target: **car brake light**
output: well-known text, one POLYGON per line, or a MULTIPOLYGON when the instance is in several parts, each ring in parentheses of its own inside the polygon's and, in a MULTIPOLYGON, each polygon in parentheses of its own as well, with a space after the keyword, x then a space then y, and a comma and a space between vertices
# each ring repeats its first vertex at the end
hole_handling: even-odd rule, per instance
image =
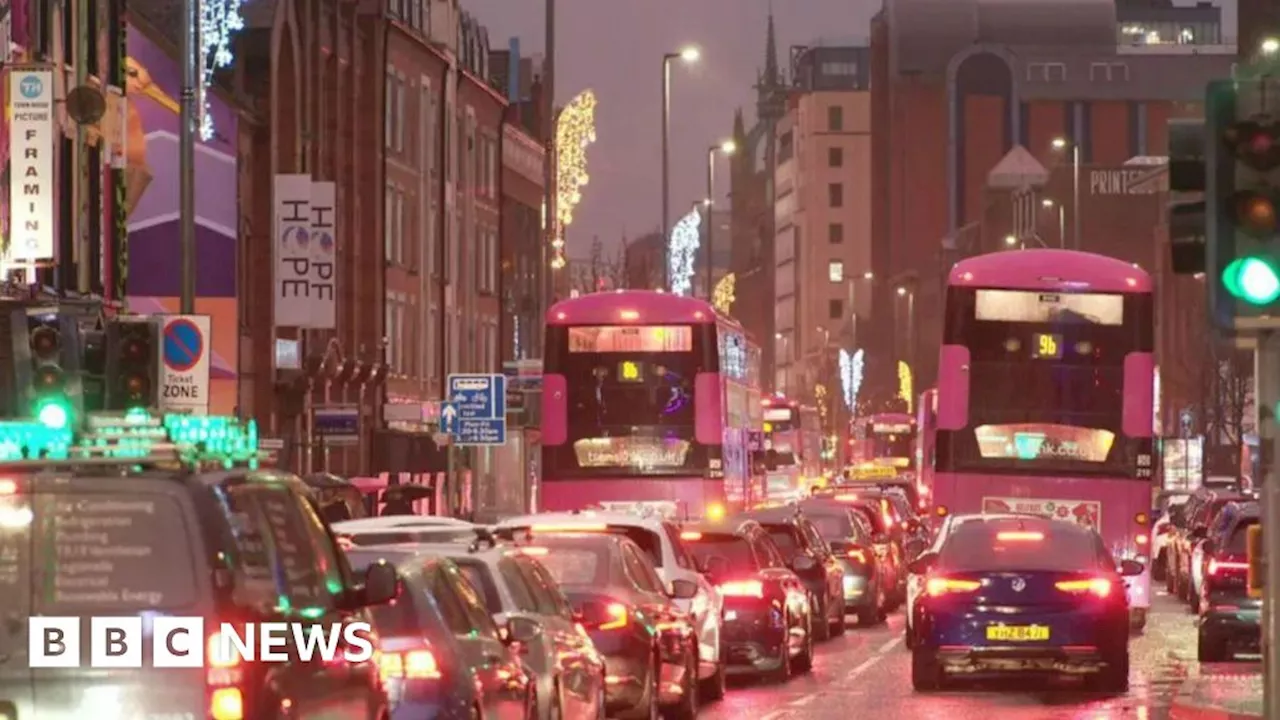
POLYGON ((209 637, 206 647, 206 663, 209 668, 223 670, 239 667, 241 659, 240 655, 236 650, 237 640, 233 639, 233 635, 225 634, 219 631, 209 637))
POLYGON ((1249 567, 1248 563, 1242 562, 1219 561, 1215 559, 1211 559, 1208 566, 1208 571, 1210 575, 1218 575, 1227 570, 1247 571, 1249 567))
POLYGON ((532 556, 537 556, 539 557, 548 555, 548 549, 545 547, 524 547, 519 549, 522 554, 532 556))
POLYGON ((1144 534, 1140 534, 1135 537, 1135 541, 1137 545, 1146 545, 1149 540, 1148 536, 1144 534))
POLYGON ((603 524, 550 524, 540 525, 534 524, 531 529, 533 533, 576 533, 603 532, 607 530, 607 525, 603 524))
POLYGON ((430 649, 415 649, 402 652, 384 652, 379 655, 379 670, 383 680, 395 679, 422 680, 430 680, 439 679, 441 675, 436 657, 430 649))
POLYGON ((629 614, 627 607, 620 603, 610 603, 606 608, 606 620, 599 625, 599 630, 610 630, 623 628, 628 624, 629 614))
POLYGON ((840 494, 833 497, 837 502, 848 502, 850 503, 858 501, 858 495, 854 494, 840 494))
POLYGON ((747 581, 734 581, 723 583, 718 587, 722 595, 728 597, 746 597, 763 598, 763 583, 757 580, 751 580, 747 581))
POLYGON ((847 550, 847 557, 848 557, 862 563, 867 562, 865 552, 859 548, 847 550))
POLYGON ((209 705, 209 715, 212 720, 244 720, 244 709, 243 696, 239 688, 220 688, 211 693, 209 705))
POLYGON ((1113 585, 1109 580, 1102 578, 1093 578, 1080 580, 1060 581, 1055 584, 1056 589, 1064 592, 1080 594, 1085 593, 1090 593, 1103 598, 1109 596, 1113 585))
POLYGON ((1013 531, 997 532, 997 540, 1001 542, 1038 542, 1044 540, 1044 534, 1039 532, 1013 531))
POLYGON ((928 579, 926 585, 926 592, 931 596, 936 597, 950 593, 962 593, 975 591, 982 585, 978 580, 963 580, 948 578, 934 577, 928 579))
POLYGON ((17 493, 17 484, 14 480, 8 479, 0 479, 0 495, 13 495, 17 493))
POLYGON ((703 536, 701 532, 687 531, 682 532, 680 536, 682 540, 690 541, 694 541, 701 540, 703 536))

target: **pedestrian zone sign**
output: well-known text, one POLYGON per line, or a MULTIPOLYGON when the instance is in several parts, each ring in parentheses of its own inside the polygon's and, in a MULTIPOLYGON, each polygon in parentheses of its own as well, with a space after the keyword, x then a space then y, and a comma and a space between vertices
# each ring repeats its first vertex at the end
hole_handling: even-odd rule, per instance
POLYGON ((448 377, 446 401, 441 404, 440 417, 440 431, 449 436, 452 443, 461 446, 493 446, 506 444, 506 377, 501 374, 455 374, 448 377))

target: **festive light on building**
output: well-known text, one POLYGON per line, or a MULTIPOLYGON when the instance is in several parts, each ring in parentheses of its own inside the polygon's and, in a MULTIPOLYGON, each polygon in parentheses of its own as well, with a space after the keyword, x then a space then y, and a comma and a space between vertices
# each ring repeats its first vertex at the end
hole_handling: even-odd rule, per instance
POLYGON ((235 59, 232 51, 234 34, 244 29, 244 21, 239 9, 244 0, 201 0, 200 23, 201 34, 200 45, 202 56, 202 83, 199 90, 201 103, 200 136, 206 142, 213 139, 215 130, 211 111, 210 94, 216 71, 230 66, 235 59))
POLYGON ((819 417, 821 422, 825 424, 828 413, 828 403, 826 402, 828 391, 824 384, 820 383, 815 386, 814 393, 815 399, 819 409, 819 417))
POLYGON ((730 314, 732 306, 736 298, 734 294, 736 281, 735 275, 732 272, 722 277, 715 287, 713 294, 713 304, 721 313, 730 314))
POLYGON ((898 366, 899 388, 899 398, 905 401, 908 414, 913 412, 913 386, 912 373, 908 365, 905 361, 899 361, 898 366))
POLYGON ((555 142, 556 184, 555 223, 552 238, 552 269, 560 269, 566 266, 565 231, 573 220, 573 212, 582 199, 582 189, 588 182, 586 150, 596 140, 595 125, 596 98, 593 91, 585 90, 576 96, 561 110, 557 120, 555 142))
POLYGON ((691 211, 676 223, 670 231, 668 250, 671 291, 678 295, 686 295, 691 292, 695 261, 701 238, 701 213, 695 206, 691 211))
POLYGON ((842 348, 839 352, 839 366, 843 397, 847 407, 852 412, 856 412, 858 397, 863 380, 864 370, 864 351, 860 349, 851 354, 842 348))

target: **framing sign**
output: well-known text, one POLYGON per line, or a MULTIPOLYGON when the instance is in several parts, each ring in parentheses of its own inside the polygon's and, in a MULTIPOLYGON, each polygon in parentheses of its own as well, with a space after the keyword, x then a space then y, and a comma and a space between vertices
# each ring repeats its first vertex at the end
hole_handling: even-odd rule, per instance
POLYGON ((210 317, 202 315, 177 316, 164 316, 161 338, 161 383, 160 406, 163 411, 204 415, 208 414, 209 398, 210 364, 209 358, 211 330, 210 317))
POLYGON ((19 65, 9 67, 8 79, 10 178, 9 182, 10 248, 5 260, 12 263, 33 263, 37 261, 53 259, 55 255, 54 210, 54 150, 55 128, 54 105, 54 75, 49 65, 19 65))

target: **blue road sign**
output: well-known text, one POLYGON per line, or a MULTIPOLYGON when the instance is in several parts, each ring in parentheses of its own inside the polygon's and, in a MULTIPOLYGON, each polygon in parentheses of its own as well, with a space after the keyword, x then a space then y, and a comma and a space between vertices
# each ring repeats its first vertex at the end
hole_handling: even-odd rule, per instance
POLYGON ((505 444, 506 436, 506 419, 458 419, 456 430, 452 435, 454 444, 461 446, 488 446, 505 444))
POLYGON ((479 374, 471 375, 454 374, 448 377, 448 396, 445 400, 454 404, 460 419, 504 419, 506 410, 505 405, 505 395, 506 379, 504 375, 479 374))
POLYGON ((457 409, 454 403, 450 402, 443 402, 440 407, 439 422, 440 432, 454 436, 457 432, 458 424, 458 416, 457 409))
POLYGON ((193 321, 183 318, 179 318, 168 323, 164 328, 163 345, 163 361, 170 370, 180 373, 192 371, 199 363, 204 351, 204 339, 200 329, 193 321))

